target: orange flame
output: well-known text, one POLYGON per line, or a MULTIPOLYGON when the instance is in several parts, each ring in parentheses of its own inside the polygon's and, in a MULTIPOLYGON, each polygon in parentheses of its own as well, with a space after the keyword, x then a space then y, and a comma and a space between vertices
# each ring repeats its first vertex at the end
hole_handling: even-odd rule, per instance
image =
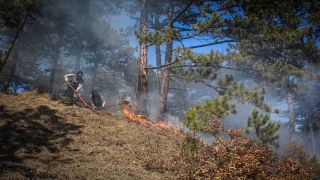
POLYGON ((169 130, 169 127, 166 125, 161 121, 155 124, 152 124, 153 127, 159 127, 164 129, 169 130))
MULTIPOLYGON (((127 118, 135 122, 138 122, 145 125, 149 125, 153 127, 159 127, 163 129, 169 131, 167 132, 172 132, 176 134, 181 136, 182 137, 186 136, 178 130, 169 128, 168 126, 161 121, 157 123, 153 124, 150 120, 142 117, 140 117, 136 115, 132 112, 129 111, 127 106, 124 102, 122 105, 123 111, 127 118)), ((212 149, 214 153, 219 153, 221 151, 219 147, 217 146, 216 146, 212 149)), ((204 143, 204 145, 209 146, 208 144, 204 143)), ((169 122, 169 124, 172 124, 172 122, 169 122)))
POLYGON ((150 125, 152 124, 151 121, 148 120, 144 118, 138 116, 131 112, 130 113, 126 104, 122 104, 123 111, 124 113, 127 117, 128 118, 133 121, 138 122, 139 122, 146 125, 150 125))
MULTIPOLYGON (((153 127, 161 128, 165 130, 170 131, 170 128, 165 124, 161 121, 154 124, 148 119, 141 117, 140 117, 136 115, 132 112, 129 111, 127 106, 126 104, 122 104, 123 112, 127 118, 135 122, 138 122, 145 125, 149 125, 153 127)), ((182 136, 184 135, 180 132, 175 130, 174 130, 174 133, 182 136)))

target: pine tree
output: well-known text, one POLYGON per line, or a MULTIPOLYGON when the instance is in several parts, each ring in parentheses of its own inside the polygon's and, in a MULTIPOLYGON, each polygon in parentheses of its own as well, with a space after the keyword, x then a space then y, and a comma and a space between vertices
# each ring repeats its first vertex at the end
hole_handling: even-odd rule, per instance
POLYGON ((111 25, 104 20, 97 20, 93 22, 92 26, 94 29, 94 33, 91 32, 87 34, 84 40, 88 43, 84 47, 83 57, 85 57, 85 66, 90 77, 90 83, 91 83, 89 91, 103 89, 101 85, 107 82, 102 79, 103 83, 99 82, 98 78, 101 74, 102 71, 109 71, 114 74, 121 74, 127 70, 128 66, 128 62, 133 59, 134 48, 131 47, 126 35, 122 30, 117 31, 111 27, 111 25))
POLYGON ((317 62, 319 58, 319 51, 312 33, 316 30, 308 21, 308 17, 311 16, 308 11, 312 2, 306 1, 288 1, 269 3, 261 3, 254 1, 242 2, 243 4, 237 1, 230 1, 224 5, 234 7, 236 6, 245 7, 241 13, 235 12, 235 17, 239 17, 237 26, 242 29, 238 31, 239 42, 237 44, 238 48, 232 50, 241 52, 243 56, 241 59, 246 59, 247 62, 239 59, 235 66, 241 69, 250 69, 251 73, 258 75, 263 79, 269 81, 274 85, 286 93, 289 115, 289 121, 291 132, 291 140, 295 140, 295 120, 297 116, 294 111, 295 99, 299 91, 307 86, 300 83, 307 80, 308 72, 304 65, 309 62, 317 62), (248 31, 243 31, 245 29, 248 31))
POLYGON ((11 0, 9 1, 2 1, 1 0, 0 5, 3 9, 1 9, 0 17, 2 21, 3 21, 5 26, 12 27, 16 28, 14 33, 10 40, 7 44, 6 50, 1 54, 0 65, 0 73, 3 68, 12 50, 15 43, 23 29, 27 20, 32 14, 37 6, 39 2, 38 0, 21 1, 11 0))
POLYGON ((280 137, 279 134, 276 134, 276 131, 278 131, 280 127, 280 123, 275 123, 270 121, 270 116, 265 114, 259 114, 259 112, 257 109, 253 109, 252 112, 251 116, 248 117, 247 123, 247 127, 245 131, 246 134, 249 135, 250 139, 257 143, 259 145, 273 144, 280 137))

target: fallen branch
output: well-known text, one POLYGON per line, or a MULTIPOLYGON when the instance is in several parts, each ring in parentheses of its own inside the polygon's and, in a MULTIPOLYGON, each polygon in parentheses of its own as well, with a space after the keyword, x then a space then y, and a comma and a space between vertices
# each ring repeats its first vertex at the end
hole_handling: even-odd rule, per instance
POLYGON ((39 169, 37 169, 37 171, 33 178, 31 179, 34 180, 35 179, 39 171, 39 169))
POLYGON ((129 145, 130 144, 127 144, 129 148, 129 149, 133 155, 139 159, 140 160, 142 159, 134 153, 129 145))

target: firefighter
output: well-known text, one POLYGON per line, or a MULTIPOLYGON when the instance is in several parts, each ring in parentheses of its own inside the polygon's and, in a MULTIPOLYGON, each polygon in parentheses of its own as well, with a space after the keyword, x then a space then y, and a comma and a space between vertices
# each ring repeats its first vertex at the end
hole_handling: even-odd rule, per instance
POLYGON ((78 97, 76 93, 79 93, 79 91, 82 87, 82 83, 85 81, 82 79, 83 73, 82 71, 78 71, 78 73, 74 74, 65 74, 64 77, 65 82, 68 83, 74 88, 75 92, 72 89, 69 85, 66 86, 64 96, 67 96, 71 98, 75 101, 79 100, 78 99, 78 97))
POLYGON ((101 95, 95 90, 94 89, 90 95, 90 102, 92 107, 95 108, 104 107, 105 103, 105 98, 101 95))

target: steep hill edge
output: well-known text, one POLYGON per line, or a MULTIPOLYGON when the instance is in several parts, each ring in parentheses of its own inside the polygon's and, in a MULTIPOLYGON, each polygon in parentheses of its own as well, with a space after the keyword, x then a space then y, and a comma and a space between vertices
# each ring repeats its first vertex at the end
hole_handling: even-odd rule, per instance
POLYGON ((137 179, 141 180, 146 179, 176 179, 173 176, 159 172, 149 171, 144 167, 144 164, 140 157, 142 155, 141 151, 147 146, 156 146, 161 145, 162 148, 167 148, 168 152, 175 151, 170 144, 175 143, 179 138, 175 135, 156 128, 133 122, 132 122, 122 115, 116 115, 99 110, 95 110, 66 103, 64 98, 47 94, 40 94, 36 91, 13 94, 8 94, 0 93, 0 169, 0 178, 3 179, 137 179))

